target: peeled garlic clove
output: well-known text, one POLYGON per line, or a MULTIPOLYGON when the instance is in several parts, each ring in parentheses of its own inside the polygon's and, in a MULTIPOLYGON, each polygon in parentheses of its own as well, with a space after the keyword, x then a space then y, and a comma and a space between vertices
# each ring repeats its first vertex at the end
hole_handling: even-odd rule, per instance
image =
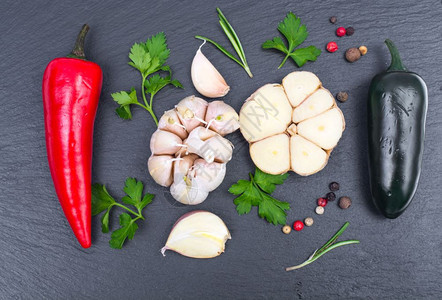
POLYGON ((196 159, 193 165, 193 167, 190 173, 193 177, 198 178, 205 185, 209 192, 215 190, 222 182, 225 176, 226 172, 226 163, 215 163, 217 162, 209 163, 202 159, 196 159))
POLYGON ((190 175, 186 175, 181 177, 175 176, 174 181, 170 188, 171 195, 174 199, 183 204, 190 205, 196 205, 202 203, 208 196, 209 192, 202 182, 200 180, 193 178, 190 175))
POLYGON ((177 115, 188 132, 192 131, 195 128, 205 122, 204 119, 206 112, 208 104, 206 101, 198 97, 192 96, 187 97, 180 101, 176 106, 177 115))
POLYGON ((161 118, 160 118, 158 126, 158 129, 174 133, 182 139, 186 138, 188 134, 184 126, 185 125, 182 125, 176 112, 174 109, 165 112, 161 118))
POLYGON ((194 153, 198 155, 210 163, 214 161, 224 163, 230 161, 233 151, 233 146, 230 141, 224 138, 220 135, 213 131, 209 129, 201 127, 197 127, 190 133, 187 140, 188 152, 190 153, 194 153))
POLYGON ((196 53, 192 63, 191 70, 191 75, 193 84, 199 93, 207 97, 213 98, 222 97, 226 95, 230 89, 223 77, 213 65, 206 57, 201 51, 201 45, 196 53))
POLYGON ((214 214, 206 211, 194 211, 184 215, 175 223, 166 243, 166 245, 161 249, 161 253, 165 256, 165 251, 170 250, 174 251, 182 255, 193 258, 212 258, 218 256, 224 252, 226 240, 231 239, 230 232, 221 218, 214 214))
POLYGON ((207 123, 207 127, 213 130, 223 136, 227 134, 232 133, 240 127, 239 121, 239 117, 237 113, 231 106, 227 104, 222 101, 214 101, 209 103, 206 114, 205 119, 207 123))
POLYGON ((182 145, 182 140, 176 134, 166 131, 160 130, 156 130, 152 135, 150 143, 150 148, 153 155, 170 155, 174 154, 180 150, 182 145))
POLYGON ((169 155, 162 155, 160 156, 151 156, 148 161, 148 169, 150 174, 156 183, 162 186, 167 187, 171 185, 173 181, 173 177, 172 170, 174 160, 173 156, 169 155))

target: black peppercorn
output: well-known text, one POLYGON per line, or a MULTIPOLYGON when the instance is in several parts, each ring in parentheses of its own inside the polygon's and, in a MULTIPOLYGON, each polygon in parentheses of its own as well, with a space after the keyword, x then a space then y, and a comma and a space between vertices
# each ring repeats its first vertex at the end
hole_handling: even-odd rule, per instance
POLYGON ((352 27, 348 27, 347 29, 346 27, 346 35, 349 36, 353 35, 355 31, 356 30, 352 27))
POLYGON ((339 183, 335 182, 331 182, 329 185, 329 189, 334 192, 335 191, 339 190, 340 186, 339 187, 339 183))
POLYGON ((336 16, 332 16, 331 18, 330 16, 330 21, 333 25, 334 24, 337 22, 337 17, 336 16))
POLYGON ((341 102, 346 102, 348 99, 348 93, 343 91, 339 92, 336 96, 337 100, 341 102))
POLYGON ((346 209, 350 207, 352 203, 352 202, 351 198, 344 196, 345 197, 341 197, 339 201, 339 205, 341 209, 346 209))
POLYGON ((335 201, 336 197, 335 193, 334 192, 330 192, 326 194, 326 197, 328 201, 335 201))

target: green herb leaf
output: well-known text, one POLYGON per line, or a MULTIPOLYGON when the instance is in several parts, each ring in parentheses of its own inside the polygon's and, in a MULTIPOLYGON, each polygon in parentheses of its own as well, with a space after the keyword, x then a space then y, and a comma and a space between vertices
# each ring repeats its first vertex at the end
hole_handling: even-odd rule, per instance
POLYGON ((136 206, 141 200, 143 189, 143 185, 141 181, 138 181, 134 178, 127 178, 125 184, 124 190, 127 195, 128 196, 123 197, 122 200, 124 203, 136 206))
POLYGON ((124 190, 127 195, 121 199, 125 204, 132 205, 136 208, 136 211, 114 200, 107 191, 104 185, 96 184, 92 185, 92 211, 94 216, 105 210, 107 211, 101 216, 102 232, 105 233, 109 232, 109 224, 110 212, 113 207, 119 207, 127 211, 127 212, 121 214, 119 218, 120 228, 114 231, 111 235, 109 243, 112 248, 120 249, 123 245, 126 239, 132 239, 138 227, 136 221, 140 219, 145 220, 144 216, 142 214, 142 210, 152 201, 155 195, 147 193, 142 197, 143 189, 143 183, 133 178, 127 178, 125 184, 124 190), (132 214, 134 218, 131 217, 132 214))
POLYGON ((283 174, 279 175, 273 175, 262 172, 260 169, 256 168, 255 174, 254 177, 254 181, 259 185, 262 190, 269 194, 273 193, 276 187, 276 185, 283 184, 284 182, 288 177, 288 173, 283 174))
POLYGON ((130 108, 130 104, 135 104, 147 110, 158 126, 158 120, 153 110, 153 96, 161 90, 165 86, 169 84, 182 88, 181 83, 177 80, 172 78, 172 73, 170 67, 165 64, 170 54, 170 51, 167 46, 165 33, 161 32, 149 38, 145 43, 135 43, 132 47, 128 57, 132 60, 128 64, 140 71, 142 79, 142 101, 138 101, 135 90, 133 87, 130 93, 122 92, 112 94, 113 99, 121 106, 116 109, 117 115, 123 119, 132 119, 132 114, 130 108), (149 78, 149 76, 159 71, 168 71, 170 76, 162 77, 156 74, 149 78), (149 102, 146 97, 146 93, 151 94, 149 102))
POLYGON ((290 56, 296 63, 299 67, 301 67, 308 61, 316 61, 318 56, 321 54, 321 50, 320 50, 314 46, 308 46, 310 47, 296 49, 293 53, 290 54, 290 56))
POLYGON ((286 222, 286 211, 290 209, 290 204, 286 202, 280 201, 268 195, 275 190, 276 184, 282 184, 289 174, 275 175, 267 174, 256 168, 254 177, 250 174, 251 181, 240 180, 229 188, 229 192, 238 196, 234 201, 237 211, 239 215, 250 213, 252 206, 258 206, 258 213, 260 217, 275 225, 278 224, 284 225, 286 222))
POLYGON ((235 50, 239 58, 239 60, 228 51, 222 46, 216 42, 208 38, 199 35, 195 36, 195 38, 207 41, 217 47, 220 51, 240 65, 247 73, 252 79, 253 75, 251 72, 246 59, 244 50, 238 36, 233 28, 225 16, 219 8, 217 8, 219 22, 225 34, 229 40, 232 46, 235 50))
POLYGON ((109 208, 115 204, 115 202, 114 198, 110 196, 104 185, 97 184, 93 184, 95 185, 92 185, 92 215, 94 216, 109 208))
POLYGON ((336 233, 333 237, 326 242, 322 247, 314 252, 307 260, 300 264, 295 266, 289 267, 286 268, 286 271, 290 271, 294 270, 299 269, 315 261, 323 255, 328 252, 336 248, 347 245, 352 244, 356 244, 360 243, 359 240, 350 240, 338 242, 336 244, 336 241, 349 225, 349 222, 346 222, 336 233))
POLYGON ((112 248, 117 249, 121 249, 126 239, 132 240, 138 227, 139 226, 135 223, 136 219, 132 219, 129 214, 125 213, 122 213, 119 218, 120 226, 122 226, 118 229, 112 232, 111 237, 111 241, 110 239, 109 244, 112 248))
POLYGON ((136 207, 141 211, 149 204, 151 203, 155 195, 147 193, 143 198, 142 201, 136 204, 136 207))
POLYGON ((104 233, 108 233, 109 231, 109 218, 111 207, 109 207, 104 214, 103 214, 101 218, 102 228, 102 232, 104 233))
POLYGON ((140 72, 144 74, 149 68, 151 64, 151 57, 146 48, 145 44, 139 43, 135 43, 131 48, 129 55, 130 60, 132 61, 128 63, 130 65, 140 71, 140 72))
POLYGON ((283 21, 279 23, 278 28, 281 34, 283 34, 288 43, 288 48, 280 37, 276 37, 263 43, 262 46, 265 49, 275 49, 287 54, 278 68, 281 68, 285 63, 288 57, 291 57, 299 67, 303 66, 308 61, 316 61, 317 57, 321 54, 321 50, 314 46, 310 46, 294 50, 297 47, 303 43, 308 36, 306 25, 301 25, 301 20, 291 12, 289 12, 283 21))
POLYGON ((112 98, 116 102, 121 105, 116 110, 117 114, 123 119, 131 119, 132 115, 130 109, 130 105, 133 104, 137 104, 139 103, 137 98, 136 91, 133 87, 130 92, 130 93, 123 91, 111 94, 112 98))

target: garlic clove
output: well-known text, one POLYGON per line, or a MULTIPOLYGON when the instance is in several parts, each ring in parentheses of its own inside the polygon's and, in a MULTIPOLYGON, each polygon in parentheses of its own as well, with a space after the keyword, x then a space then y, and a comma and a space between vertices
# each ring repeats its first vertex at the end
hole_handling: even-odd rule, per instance
POLYGON ((172 171, 174 159, 172 155, 163 155, 159 156, 151 156, 148 161, 148 169, 150 174, 157 184, 162 186, 167 187, 171 185, 173 181, 173 176, 172 171))
POLYGON ((180 137, 173 133, 166 131, 160 130, 156 130, 152 135, 150 143, 150 148, 153 155, 170 155, 174 154, 180 150, 182 145, 182 141, 180 137))
POLYGON ((165 251, 170 250, 174 251, 182 255, 193 258, 212 258, 218 256, 224 252, 226 240, 231 239, 230 233, 224 222, 215 214, 205 211, 193 211, 182 216, 174 225, 170 233, 166 245, 160 250, 165 257, 165 251))
POLYGON ((189 173, 189 171, 192 167, 194 163, 194 161, 199 157, 195 154, 190 154, 175 160, 173 166, 173 177, 175 181, 175 179, 178 181, 189 173))
POLYGON ((179 177, 175 175, 174 181, 170 188, 171 195, 174 199, 183 204, 190 205, 196 205, 202 203, 208 196, 209 192, 202 182, 198 179, 193 178, 188 175, 179 177))
POLYGON ((187 132, 184 125, 182 125, 176 112, 174 109, 173 109, 166 111, 160 119, 158 125, 158 129, 165 131, 171 132, 183 139, 187 138, 188 133, 187 132))
POLYGON ((239 117, 236 111, 231 106, 227 104, 222 101, 214 101, 209 103, 206 114, 205 119, 207 123, 207 127, 213 130, 223 136, 227 134, 231 133, 237 130, 240 126, 239 121, 239 117))
POLYGON ((223 77, 213 65, 206 57, 201 51, 202 44, 197 51, 192 62, 191 69, 191 75, 193 84, 197 91, 203 95, 207 97, 213 98, 222 97, 226 95, 230 89, 223 77))
POLYGON ((231 159, 233 151, 233 146, 230 141, 222 137, 222 136, 211 130, 203 127, 196 127, 193 131, 189 133, 189 136, 187 140, 188 152, 197 154, 204 159, 209 163, 216 162, 226 163, 231 159))
POLYGON ((216 163, 218 162, 208 163, 204 159, 196 159, 190 172, 191 176, 194 177, 199 178, 200 180, 205 186, 208 190, 210 192, 214 190, 221 184, 224 179, 226 172, 226 163, 216 163))
POLYGON ((208 104, 206 101, 198 97, 192 95, 181 100, 175 107, 179 118, 181 122, 186 128, 187 132, 191 132, 195 128, 199 126, 203 123, 205 123, 204 119, 206 112, 208 104))

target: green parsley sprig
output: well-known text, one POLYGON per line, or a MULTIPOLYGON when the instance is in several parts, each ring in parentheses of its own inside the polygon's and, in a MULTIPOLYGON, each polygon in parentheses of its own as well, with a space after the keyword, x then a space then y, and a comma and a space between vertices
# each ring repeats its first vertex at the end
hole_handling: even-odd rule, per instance
POLYGON ((218 48, 221 52, 241 66, 246 71, 250 78, 254 77, 253 76, 248 65, 244 50, 238 36, 235 31, 219 8, 217 8, 218 15, 220 24, 223 30, 237 54, 239 58, 239 60, 232 54, 222 46, 216 42, 206 37, 198 35, 194 37, 208 42, 212 44, 218 48))
POLYGON ((251 211, 252 206, 257 206, 259 216, 266 219, 269 223, 285 225, 286 223, 287 212, 290 208, 290 204, 286 202, 280 201, 274 198, 270 195, 275 189, 277 184, 282 184, 288 176, 288 174, 276 175, 266 174, 256 167, 255 174, 249 173, 250 181, 246 180, 240 180, 229 188, 229 192, 235 195, 239 195, 234 201, 238 215, 246 214, 251 211))
POLYGON ((287 54, 278 68, 281 68, 289 57, 293 59, 298 66, 301 67, 308 61, 316 61, 317 57, 321 54, 321 50, 314 46, 310 46, 303 48, 294 49, 304 42, 308 35, 307 29, 305 25, 301 25, 301 20, 291 12, 289 12, 283 21, 279 23, 278 30, 286 37, 288 44, 288 48, 280 37, 276 37, 272 40, 268 40, 262 44, 262 48, 267 49, 275 49, 287 54))
POLYGON ((101 218, 102 230, 103 233, 109 233, 109 219, 110 213, 113 207, 119 207, 127 211, 119 215, 119 220, 120 228, 113 231, 109 243, 110 247, 117 249, 121 249, 126 239, 132 240, 138 227, 136 220, 145 220, 142 211, 146 206, 152 202, 154 195, 147 193, 142 197, 144 187, 142 182, 138 181, 134 178, 127 178, 125 184, 124 190, 127 195, 121 199, 123 203, 134 206, 136 209, 132 209, 125 205, 115 201, 115 200, 108 192, 105 186, 100 184, 96 184, 92 185, 92 215, 95 216, 105 211, 101 218))
POLYGON ((337 242, 336 241, 349 225, 349 222, 346 222, 331 239, 327 241, 324 245, 313 253, 306 261, 301 264, 295 266, 289 267, 286 268, 286 271, 290 271, 294 270, 299 269, 315 261, 320 257, 326 253, 332 250, 341 246, 343 246, 351 244, 358 244, 360 240, 349 240, 345 241, 337 242))
POLYGON ((170 84, 181 89, 182 87, 181 83, 177 80, 172 78, 172 72, 170 67, 165 64, 171 52, 167 47, 165 34, 161 32, 149 38, 145 43, 135 43, 132 47, 129 54, 130 61, 128 64, 136 69, 140 72, 142 78, 141 91, 143 102, 139 102, 135 88, 132 87, 130 92, 123 91, 111 94, 112 98, 120 105, 116 110, 117 114, 123 119, 132 119, 132 114, 130 109, 130 105, 137 105, 147 110, 158 126, 158 120, 153 110, 153 98, 161 89, 170 84), (168 72, 167 76, 162 76, 156 72, 168 72), (146 95, 150 96, 148 102, 146 95))

